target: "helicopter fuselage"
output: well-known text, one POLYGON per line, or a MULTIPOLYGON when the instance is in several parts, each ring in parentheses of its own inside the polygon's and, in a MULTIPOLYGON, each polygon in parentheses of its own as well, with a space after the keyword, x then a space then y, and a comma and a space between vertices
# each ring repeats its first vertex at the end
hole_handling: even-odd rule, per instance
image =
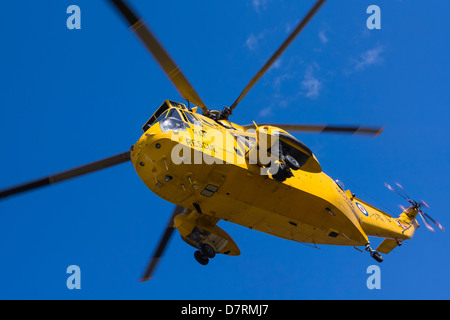
MULTIPOLYGON (((372 235, 400 240, 412 237, 387 214, 354 197, 349 191, 345 192, 339 185, 323 172, 309 172, 301 169, 293 171, 293 176, 282 183, 276 180, 256 163, 252 163, 246 156, 250 147, 238 143, 236 136, 240 126, 227 121, 223 126, 209 119, 204 126, 184 124, 166 124, 163 117, 144 128, 145 132, 131 150, 131 160, 138 174, 147 187, 160 197, 170 202, 196 213, 197 217, 207 216, 214 220, 224 220, 279 237, 304 243, 363 246, 369 243, 368 236, 372 235)), ((186 108, 176 115, 181 118, 193 116, 186 108)), ((195 119, 202 121, 202 116, 196 114, 195 119)))

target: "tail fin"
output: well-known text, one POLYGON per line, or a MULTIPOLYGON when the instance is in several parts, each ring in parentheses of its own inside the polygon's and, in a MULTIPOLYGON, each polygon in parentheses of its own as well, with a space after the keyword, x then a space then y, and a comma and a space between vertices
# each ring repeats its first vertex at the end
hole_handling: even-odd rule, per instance
POLYGON ((402 240, 412 238, 419 225, 417 222, 416 218, 418 211, 411 207, 405 210, 400 214, 399 218, 393 219, 398 226, 403 229, 401 230, 402 236, 395 239, 390 238, 386 238, 378 247, 375 251, 386 254, 388 253, 398 246, 400 246, 402 240))
POLYGON ((412 237, 419 226, 419 225, 416 219, 417 215, 419 212, 417 209, 412 206, 410 206, 410 207, 406 209, 402 207, 403 211, 400 215, 399 218, 395 219, 396 223, 401 227, 403 228, 403 229, 402 233, 409 238, 413 238, 412 237))

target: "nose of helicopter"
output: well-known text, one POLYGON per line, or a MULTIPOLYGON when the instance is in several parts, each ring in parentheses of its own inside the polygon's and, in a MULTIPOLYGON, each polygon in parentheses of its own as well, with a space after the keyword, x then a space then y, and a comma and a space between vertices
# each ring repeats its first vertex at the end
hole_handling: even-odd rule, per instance
POLYGON ((181 142, 184 138, 180 135, 172 133, 156 133, 152 134, 147 132, 130 148, 131 160, 137 173, 146 186, 159 196, 171 202, 178 204, 199 188, 200 183, 194 179, 195 175, 190 164, 179 163, 178 158, 183 156, 183 151, 181 142))
POLYGON ((142 174, 146 175, 149 171, 155 173, 159 167, 164 168, 168 170, 169 162, 171 165, 171 155, 173 148, 177 143, 177 141, 173 141, 170 134, 159 133, 149 133, 147 132, 141 136, 139 140, 130 148, 131 160, 135 169, 144 181, 148 179, 140 175, 142 174))

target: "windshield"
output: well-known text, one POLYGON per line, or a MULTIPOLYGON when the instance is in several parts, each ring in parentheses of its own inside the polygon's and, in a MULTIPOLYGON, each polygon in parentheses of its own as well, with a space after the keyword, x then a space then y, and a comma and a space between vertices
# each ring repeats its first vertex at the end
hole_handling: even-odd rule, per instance
POLYGON ((186 130, 186 129, 189 125, 183 121, 178 110, 176 108, 173 108, 169 109, 166 117, 161 116, 161 117, 157 119, 155 123, 159 123, 162 132, 168 131, 175 130, 173 131, 182 130, 186 130))

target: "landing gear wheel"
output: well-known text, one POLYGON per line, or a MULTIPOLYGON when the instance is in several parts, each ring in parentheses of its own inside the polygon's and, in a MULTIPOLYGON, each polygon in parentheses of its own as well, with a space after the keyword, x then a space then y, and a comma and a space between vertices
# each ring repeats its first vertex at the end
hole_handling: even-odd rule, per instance
POLYGON ((279 182, 284 182, 286 179, 286 177, 283 171, 282 170, 278 169, 277 174, 276 172, 273 176, 272 174, 273 179, 279 182))
POLYGON ((379 252, 375 251, 374 251, 372 252, 371 253, 371 257, 375 259, 376 261, 380 263, 383 262, 383 258, 381 254, 379 252))
POLYGON ((296 159, 290 155, 289 154, 284 156, 284 161, 289 168, 293 170, 297 170, 300 169, 300 165, 296 159))
POLYGON ((374 250, 370 247, 370 243, 367 243, 366 246, 365 250, 369 252, 371 257, 375 259, 376 261, 380 263, 383 262, 383 258, 381 254, 378 251, 374 250))
POLYGON ((282 163, 278 163, 277 172, 274 174, 272 174, 273 179, 279 182, 283 182, 284 181, 288 178, 292 177, 293 175, 289 168, 284 164, 282 163))
POLYGON ((208 258, 212 259, 213 258, 215 257, 216 253, 214 249, 214 248, 209 245, 205 243, 204 243, 200 245, 199 250, 201 253, 202 254, 208 258))
POLYGON ((201 253, 198 249, 197 251, 194 252, 194 256, 197 262, 201 264, 202 265, 207 265, 209 262, 209 258, 201 253))

